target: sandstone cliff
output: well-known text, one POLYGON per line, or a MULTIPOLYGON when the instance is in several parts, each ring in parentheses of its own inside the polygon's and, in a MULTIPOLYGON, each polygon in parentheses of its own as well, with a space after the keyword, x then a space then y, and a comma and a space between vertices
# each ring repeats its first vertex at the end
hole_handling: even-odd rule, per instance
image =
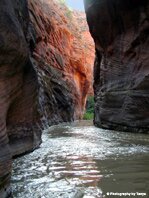
POLYGON ((92 69, 86 65, 85 59, 86 55, 85 51, 82 47, 82 38, 80 37, 79 30, 77 26, 73 17, 73 13, 63 4, 57 3, 57 1, 50 0, 38 1, 34 0, 29 2, 31 24, 34 28, 35 38, 33 33, 30 40, 31 45, 36 45, 33 54, 33 58, 41 77, 39 80, 41 84, 42 90, 42 96, 43 100, 41 99, 42 106, 47 117, 50 124, 56 121, 68 121, 81 118, 84 110, 86 99, 91 82, 90 75, 91 72, 87 72, 92 69))
POLYGON ((40 130, 37 125, 38 119, 39 118, 37 110, 38 102, 38 87, 37 76, 29 57, 29 52, 26 40, 27 33, 29 20, 28 9, 25 1, 2 0, 0 3, 0 60, 0 197, 2 198, 9 194, 9 188, 7 188, 8 182, 10 178, 11 162, 11 156, 19 154, 33 149, 37 147, 41 141, 40 138, 40 130))
POLYGON ((86 19, 86 15, 85 12, 76 10, 74 10, 73 13, 73 15, 75 23, 79 30, 79 33, 82 39, 82 47, 84 48, 85 54, 85 65, 87 68, 88 79, 91 79, 89 94, 89 95, 93 95, 93 69, 95 57, 95 48, 93 39, 90 34, 88 26, 86 19))
POLYGON ((149 0, 106 0, 100 1, 90 0, 85 0, 85 3, 87 18, 91 33, 94 39, 96 47, 96 59, 94 75, 95 105, 95 117, 94 121, 95 125, 106 128, 128 131, 142 132, 143 131, 149 132, 149 64, 149 0))
POLYGON ((0 0, 0 11, 1 15, 0 20, 0 197, 2 198, 10 194, 9 182, 11 169, 11 157, 33 150, 38 147, 41 142, 41 130, 45 124, 50 125, 65 121, 71 121, 80 118, 84 110, 86 99, 91 82, 90 77, 89 70, 85 64, 85 52, 82 48, 82 41, 79 36, 78 29, 74 24, 65 5, 58 5, 56 1, 50 0, 32 0, 28 1, 28 6, 26 0, 0 0))

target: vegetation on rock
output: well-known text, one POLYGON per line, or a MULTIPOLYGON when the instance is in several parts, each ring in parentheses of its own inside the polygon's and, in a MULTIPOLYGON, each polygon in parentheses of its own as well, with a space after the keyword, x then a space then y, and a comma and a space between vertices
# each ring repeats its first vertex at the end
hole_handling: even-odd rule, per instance
POLYGON ((86 111, 83 117, 84 120, 92 120, 94 116, 94 97, 93 96, 89 96, 87 100, 86 107, 86 111))

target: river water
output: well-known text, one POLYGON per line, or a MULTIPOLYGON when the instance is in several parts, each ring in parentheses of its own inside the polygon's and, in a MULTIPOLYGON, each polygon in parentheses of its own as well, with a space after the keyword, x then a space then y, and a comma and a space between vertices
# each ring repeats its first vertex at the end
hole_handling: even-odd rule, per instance
POLYGON ((86 121, 82 121, 71 124, 63 124, 51 127, 44 132, 42 137, 43 142, 40 148, 29 154, 14 160, 13 166, 12 181, 11 180, 14 198, 104 198, 123 197, 127 198, 140 197, 149 198, 149 136, 146 134, 139 134, 120 132, 101 129, 94 127, 91 122, 86 121), (119 194, 121 193, 128 193, 126 194, 119 194))

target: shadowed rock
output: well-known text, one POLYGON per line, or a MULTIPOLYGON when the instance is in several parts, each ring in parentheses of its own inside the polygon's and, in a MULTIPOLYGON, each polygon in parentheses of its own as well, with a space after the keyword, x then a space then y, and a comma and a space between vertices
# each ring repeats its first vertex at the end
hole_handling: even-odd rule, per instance
POLYGON ((29 53, 27 43, 25 37, 27 33, 29 19, 27 6, 26 1, 21 0, 21 1, 2 0, 0 3, 0 59, 0 197, 6 197, 10 192, 8 186, 8 182, 10 177, 11 163, 11 156, 18 155, 26 152, 35 148, 39 145, 40 141, 40 131, 36 124, 38 118, 37 107, 37 95, 38 87, 36 75, 34 70, 31 64, 29 64, 29 53))
POLYGON ((94 121, 95 125, 100 127, 121 130, 125 131, 144 132, 148 132, 149 130, 149 75, 149 33, 149 0, 138 1, 140 0, 103 0, 99 1, 91 0, 85 0, 85 3, 87 18, 91 34, 94 39, 96 47, 96 57, 94 73, 95 108, 95 117, 94 121))

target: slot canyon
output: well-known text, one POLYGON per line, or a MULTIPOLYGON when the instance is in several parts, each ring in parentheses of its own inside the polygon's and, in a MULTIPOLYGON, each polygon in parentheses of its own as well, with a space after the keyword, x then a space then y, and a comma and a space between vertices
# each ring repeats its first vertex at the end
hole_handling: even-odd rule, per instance
POLYGON ((0 198, 25 198, 29 196, 33 198, 96 198, 109 197, 107 193, 120 189, 121 193, 131 191, 143 193, 145 198, 149 197, 149 170, 148 165, 149 141, 148 137, 149 129, 149 53, 149 0, 84 0, 84 10, 70 9, 65 0, 0 0, 0 7, 0 198), (93 125, 91 120, 83 120, 86 109, 89 105, 88 97, 94 99, 94 112, 93 125), (127 180, 123 176, 122 171, 127 174, 127 180), (126 188, 119 187, 127 183, 126 188), (134 175, 128 175, 134 171, 134 175), (136 183, 140 177, 140 183, 136 183))

